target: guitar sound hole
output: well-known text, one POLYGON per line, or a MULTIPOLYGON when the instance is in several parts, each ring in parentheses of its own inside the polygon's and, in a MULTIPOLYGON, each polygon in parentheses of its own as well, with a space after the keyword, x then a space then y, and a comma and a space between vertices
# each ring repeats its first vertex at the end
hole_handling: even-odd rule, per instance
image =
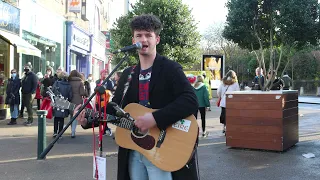
POLYGON ((147 134, 148 136, 149 131, 150 130, 148 130, 144 132, 141 131, 137 128, 133 128, 131 131, 132 135, 137 138, 144 138, 147 134))

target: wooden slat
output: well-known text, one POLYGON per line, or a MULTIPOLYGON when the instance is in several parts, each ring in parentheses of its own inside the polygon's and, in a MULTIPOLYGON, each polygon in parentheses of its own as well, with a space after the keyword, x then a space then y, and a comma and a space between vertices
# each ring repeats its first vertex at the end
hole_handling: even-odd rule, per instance
POLYGON ((228 116, 227 115, 226 120, 227 125, 231 124, 236 125, 246 125, 263 126, 282 126, 283 120, 280 118, 275 118, 261 117, 257 118, 245 117, 234 117, 228 116))
POLYGON ((280 94, 235 94, 231 95, 227 95, 226 101, 227 99, 227 105, 228 103, 229 102, 282 102, 282 95, 280 94), (277 99, 276 98, 276 97, 281 97, 277 99))
POLYGON ((278 151, 282 151, 282 144, 280 143, 266 142, 256 141, 242 140, 226 139, 226 145, 232 147, 247 148, 256 149, 271 150, 278 151))
POLYGON ((286 109, 295 108, 293 107, 298 107, 298 100, 293 100, 291 101, 286 101, 285 100, 284 105, 283 109, 285 110, 286 109))
POLYGON ((276 102, 237 102, 229 101, 231 102, 227 102, 227 108, 229 109, 233 109, 250 110, 277 110, 282 109, 282 103, 276 102))
POLYGON ((283 120, 283 126, 286 126, 291 124, 292 123, 298 123, 298 120, 299 116, 300 115, 296 114, 295 115, 284 118, 283 118, 282 122, 283 120))
POLYGON ((254 110, 246 110, 232 109, 228 109, 228 107, 227 106, 226 112, 226 116, 229 117, 251 117, 260 118, 258 117, 265 118, 265 117, 272 118, 281 118, 283 117, 282 113, 282 109, 276 110, 258 110, 260 111, 254 110))
POLYGON ((298 93, 287 93, 289 94, 284 94, 283 98, 285 102, 286 101, 298 100, 298 93))
POLYGON ((293 108, 284 110, 283 111, 283 118, 284 118, 296 115, 298 114, 298 107, 293 108))
POLYGON ((226 137, 227 139, 240 140, 258 141, 265 142, 282 143, 282 136, 277 134, 266 134, 248 133, 243 133, 228 131, 226 135, 226 137))
POLYGON ((230 132, 248 133, 266 134, 275 134, 280 135, 284 132, 282 132, 282 127, 280 126, 262 126, 244 125, 232 125, 227 124, 226 129, 227 127, 227 133, 230 132))
POLYGON ((294 120, 290 121, 287 121, 287 122, 283 129, 284 132, 283 133, 284 138, 283 139, 283 143, 284 149, 286 149, 296 144, 299 140, 299 129, 298 120, 294 121, 294 120))

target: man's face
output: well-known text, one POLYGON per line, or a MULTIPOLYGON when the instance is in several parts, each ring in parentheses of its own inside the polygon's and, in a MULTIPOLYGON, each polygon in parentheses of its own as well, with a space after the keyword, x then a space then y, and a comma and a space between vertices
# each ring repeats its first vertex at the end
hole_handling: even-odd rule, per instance
POLYGON ((256 74, 257 76, 261 75, 261 70, 259 69, 256 70, 256 74))
POLYGON ((102 72, 101 75, 101 79, 105 79, 107 77, 107 73, 106 72, 102 72))
POLYGON ((30 71, 30 67, 28 66, 24 66, 24 70, 26 73, 30 71))
POLYGON ((59 74, 63 71, 61 69, 57 69, 56 72, 56 74, 59 74))
POLYGON ((148 31, 144 30, 136 30, 134 31, 133 40, 132 38, 133 43, 135 43, 140 42, 142 45, 142 49, 138 50, 139 54, 142 55, 151 55, 156 53, 156 46, 160 41, 160 36, 156 35, 155 32, 148 31))

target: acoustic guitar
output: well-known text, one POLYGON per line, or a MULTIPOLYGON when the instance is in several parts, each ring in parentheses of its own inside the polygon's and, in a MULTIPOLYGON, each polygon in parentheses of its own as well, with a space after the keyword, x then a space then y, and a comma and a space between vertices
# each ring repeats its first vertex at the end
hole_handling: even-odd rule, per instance
MULTIPOLYGON (((194 149, 198 134, 198 125, 194 116, 192 115, 184 119, 178 121, 170 126, 165 130, 161 130, 156 127, 152 128, 145 132, 140 132, 138 128, 134 124, 134 119, 147 113, 156 111, 157 110, 148 108, 136 103, 131 103, 124 108, 120 114, 123 114, 116 120, 108 121, 117 126, 115 136, 116 143, 121 147, 137 151, 144 155, 149 161, 159 168, 165 171, 177 171, 187 164, 191 157, 194 149)), ((60 97, 56 96, 52 105, 59 109, 67 109, 72 110, 77 106, 60 97)), ((85 109, 86 114, 91 117, 93 112, 95 117, 99 117, 100 115, 91 109, 85 109)), ((115 110, 120 109, 116 106, 115 110)))

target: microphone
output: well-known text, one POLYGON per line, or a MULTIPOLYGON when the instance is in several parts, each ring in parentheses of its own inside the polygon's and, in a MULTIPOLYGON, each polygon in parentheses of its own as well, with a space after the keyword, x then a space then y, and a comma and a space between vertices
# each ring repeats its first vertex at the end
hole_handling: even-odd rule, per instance
POLYGON ((129 46, 124 47, 113 52, 113 54, 116 54, 121 52, 125 52, 133 50, 140 49, 142 48, 142 44, 139 42, 136 43, 129 46))

